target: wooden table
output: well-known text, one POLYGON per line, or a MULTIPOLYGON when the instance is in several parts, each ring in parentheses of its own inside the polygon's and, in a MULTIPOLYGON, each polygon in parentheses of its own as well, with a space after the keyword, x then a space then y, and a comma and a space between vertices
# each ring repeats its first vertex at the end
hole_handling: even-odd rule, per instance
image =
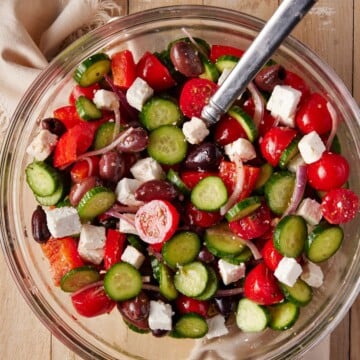
MULTIPOLYGON (((352 92, 356 100, 360 104, 360 46, 354 46, 360 42, 360 0, 320 0, 298 27, 293 34, 311 48, 333 68, 352 92)), ((0 312, 1 316, 0 337, 0 358, 15 360, 50 360, 81 359, 70 351, 55 338, 49 332, 34 315, 21 297, 6 267, 1 254, 0 259, 0 312)), ((360 359, 360 296, 350 311, 331 336, 331 360, 353 360, 360 359)), ((188 0, 180 3, 221 6, 245 12, 263 19, 269 18, 281 0, 221 0, 188 0)), ((178 4, 178 0, 117 0, 122 6, 123 14, 138 12, 147 8, 178 4)))

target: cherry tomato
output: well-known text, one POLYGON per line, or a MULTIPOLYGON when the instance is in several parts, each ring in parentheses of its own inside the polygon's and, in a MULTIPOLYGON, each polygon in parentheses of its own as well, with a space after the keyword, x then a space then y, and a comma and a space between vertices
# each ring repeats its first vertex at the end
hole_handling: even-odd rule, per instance
POLYGON ((186 170, 188 171, 183 171, 181 174, 181 179, 188 188, 191 189, 196 186, 198 182, 204 178, 210 176, 216 176, 217 174, 213 172, 206 171, 202 172, 198 171, 194 171, 186 170))
POLYGON ((271 270, 263 263, 259 263, 252 269, 249 272, 245 278, 244 283, 244 293, 245 297, 261 305, 270 305, 278 303, 284 300, 284 296, 280 289, 277 281, 271 270))
POLYGON ((312 131, 316 131, 320 135, 325 134, 331 130, 332 124, 332 120, 329 112, 327 108, 327 100, 317 93, 313 93, 305 99, 303 103, 300 107, 296 115, 295 120, 298 127, 302 133, 306 134, 312 131))
POLYGON ((128 89, 132 84, 136 77, 136 65, 133 57, 132 52, 126 49, 118 52, 112 55, 111 60, 111 68, 114 84, 119 87, 124 89, 128 89))
POLYGON ((97 156, 93 156, 86 159, 80 160, 75 163, 72 167, 70 171, 71 180, 75 183, 79 182, 90 176, 95 176, 99 174, 99 162, 100 158, 97 156))
POLYGON ((201 117, 201 113, 204 106, 208 103, 210 98, 215 92, 218 86, 213 82, 209 80, 200 78, 192 78, 185 83, 182 89, 179 100, 179 104, 182 112, 186 116, 190 118, 194 116, 197 117, 201 117))
POLYGON ((164 200, 152 200, 139 208, 135 216, 135 226, 139 236, 144 241, 149 244, 162 243, 170 239, 176 230, 178 225, 180 216, 176 208, 170 203, 164 200))
POLYGON ((344 188, 338 188, 329 191, 323 198, 321 203, 321 207, 322 213, 324 217, 329 223, 334 224, 339 224, 346 223, 354 219, 359 209, 359 199, 357 195, 352 190, 344 188))
POLYGON ((76 101, 79 96, 84 96, 91 100, 92 100, 94 96, 96 91, 100 89, 100 87, 98 83, 93 84, 87 87, 82 87, 79 85, 75 85, 70 94, 69 99, 69 103, 74 106, 76 101))
POLYGON ((267 240, 261 251, 263 258, 264 262, 269 269, 273 271, 276 269, 279 263, 283 257, 276 249, 274 245, 272 237, 268 240, 267 240))
POLYGON ((240 58, 243 55, 244 51, 238 48, 231 46, 221 45, 215 44, 211 46, 210 55, 209 57, 212 62, 216 62, 217 59, 221 56, 226 55, 230 55, 235 56, 240 58))
POLYGON ((186 208, 186 215, 187 219, 191 225, 200 226, 198 227, 206 228, 210 227, 216 224, 220 221, 222 217, 219 212, 220 211, 209 212, 197 209, 191 202, 188 202, 186 208))
POLYGON ((328 191, 337 188, 341 187, 345 184, 348 179, 350 170, 349 165, 347 161, 342 155, 334 153, 329 152, 325 152, 318 161, 307 165, 307 172, 308 182, 310 186, 317 190, 324 191, 328 191))
POLYGON ((123 252, 125 245, 126 239, 126 235, 116 230, 110 228, 107 231, 105 244, 104 249, 104 267, 106 271, 113 265, 121 260, 121 256, 123 252))
POLYGON ((267 131, 264 135, 260 144, 260 149, 263 157, 274 167, 278 165, 281 156, 284 150, 286 149, 297 134, 296 130, 286 127, 274 127, 267 131))
POLYGON ((310 94, 310 90, 308 86, 304 80, 301 77, 294 73, 288 70, 285 70, 284 86, 285 85, 290 86, 295 89, 301 92, 302 94, 300 102, 301 104, 310 94))
POLYGON ((71 299, 73 305, 76 311, 81 315, 87 317, 92 317, 107 313, 108 313, 116 306, 116 302, 110 299, 106 294, 104 289, 103 284, 96 283, 91 286, 88 286, 83 289, 76 292, 72 294, 71 299))
POLYGON ((237 120, 229 115, 224 115, 215 126, 214 131, 214 140, 220 145, 224 146, 240 138, 247 138, 246 133, 243 128, 237 120))
POLYGON ((229 227, 232 232, 244 239, 248 240, 260 237, 264 234, 270 229, 271 225, 271 214, 269 208, 264 202, 261 206, 252 213, 238 220, 233 221, 229 222, 229 227))
POLYGON ((265 110, 264 113, 263 117, 260 123, 258 129, 260 138, 261 137, 262 137, 272 128, 273 128, 276 122, 276 119, 272 116, 270 112, 265 110))
POLYGON ((184 295, 180 294, 176 300, 176 306, 180 314, 195 313, 196 313, 204 317, 206 317, 208 313, 209 308, 209 304, 207 301, 203 301, 188 297, 184 295))

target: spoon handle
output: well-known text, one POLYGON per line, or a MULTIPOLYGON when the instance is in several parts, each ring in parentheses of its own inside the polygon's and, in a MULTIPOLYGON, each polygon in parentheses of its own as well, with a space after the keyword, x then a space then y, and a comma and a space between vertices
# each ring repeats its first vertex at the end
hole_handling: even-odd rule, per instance
POLYGON ((216 123, 219 119, 230 107, 236 98, 238 98, 245 90, 249 83, 266 63, 283 41, 317 1, 318 0, 284 0, 241 58, 230 74, 216 92, 210 99, 209 103, 203 108, 201 116, 208 126, 216 123))

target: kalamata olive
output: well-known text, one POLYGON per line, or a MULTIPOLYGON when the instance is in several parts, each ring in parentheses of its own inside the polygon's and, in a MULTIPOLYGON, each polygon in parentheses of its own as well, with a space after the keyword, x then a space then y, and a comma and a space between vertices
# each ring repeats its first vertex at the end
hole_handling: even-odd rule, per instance
POLYGON ((124 159, 121 154, 114 150, 112 150, 102 155, 99 162, 99 174, 102 179, 110 181, 115 183, 119 181, 123 176, 125 172, 125 163, 124 159))
POLYGON ((214 301, 216 306, 218 310, 223 316, 227 317, 233 313, 235 312, 236 306, 236 301, 234 297, 232 296, 223 296, 225 297, 214 298, 214 301))
POLYGON ((273 65, 271 65, 263 68, 256 76, 255 79, 255 83, 260 90, 268 92, 272 92, 275 86, 283 84, 283 83, 285 76, 285 70, 281 65, 277 64, 273 65))
POLYGON ((80 201, 87 191, 88 191, 94 187, 99 184, 99 182, 96 177, 90 176, 76 183, 71 187, 69 195, 69 200, 71 205, 73 206, 77 206, 80 201))
POLYGON ((168 334, 169 331, 166 330, 156 329, 151 331, 153 336, 158 337, 162 337, 168 334))
POLYGON ((185 167, 192 170, 208 170, 217 169, 221 160, 223 155, 219 148, 213 143, 207 142, 196 146, 190 151, 186 158, 185 163, 185 167))
POLYGON ((53 118, 46 118, 41 121, 41 126, 42 128, 47 130, 56 135, 60 136, 65 133, 66 129, 66 128, 63 122, 62 123, 59 119, 53 118))
POLYGON ((195 77, 201 74, 204 70, 203 65, 198 52, 196 48, 192 44, 185 41, 177 41, 171 46, 170 53, 170 58, 174 66, 179 72, 188 77, 195 77))
POLYGON ((118 152, 125 152, 123 153, 132 152, 138 152, 143 150, 147 148, 148 142, 148 135, 144 128, 138 127, 137 128, 133 128, 132 130, 123 140, 117 147, 118 152))
POLYGON ((213 262, 215 258, 213 254, 206 248, 204 247, 199 253, 198 255, 198 259, 205 263, 209 263, 213 262))
POLYGON ((150 301, 148 297, 144 291, 142 291, 134 298, 124 301, 118 302, 117 307, 121 314, 131 321, 138 321, 147 320, 149 315, 150 309, 150 301))
POLYGON ((171 201, 177 197, 178 193, 174 186, 170 183, 164 180, 151 180, 142 184, 135 192, 135 199, 146 202, 157 199, 160 200, 166 200, 171 201))
POLYGON ((39 204, 33 213, 31 221, 32 229, 32 233, 34 240, 40 243, 44 243, 49 239, 51 235, 47 226, 46 214, 42 207, 39 204))

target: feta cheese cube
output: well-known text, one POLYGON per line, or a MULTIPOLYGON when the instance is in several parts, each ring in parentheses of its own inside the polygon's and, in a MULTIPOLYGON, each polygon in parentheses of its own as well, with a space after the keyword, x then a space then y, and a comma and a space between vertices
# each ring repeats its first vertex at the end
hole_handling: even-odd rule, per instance
POLYGON ((303 199, 299 206, 296 214, 302 216, 305 220, 305 221, 311 225, 315 225, 319 224, 320 220, 321 220, 322 216, 321 204, 317 202, 317 201, 310 198, 307 198, 303 199))
POLYGON ((320 159, 322 155, 326 148, 322 140, 318 134, 314 130, 301 138, 298 144, 299 151, 303 159, 306 164, 310 164, 320 159))
POLYGON ((78 245, 78 251, 81 257, 85 260, 98 265, 103 261, 104 255, 104 250, 106 238, 106 231, 105 227, 101 226, 97 226, 89 224, 83 224, 78 245))
POLYGON ((244 277, 246 268, 244 262, 239 265, 235 265, 228 262, 222 259, 218 260, 218 264, 220 275, 224 284, 227 285, 233 282, 235 282, 244 277))
POLYGON ((234 161, 236 156, 239 156, 241 160, 245 162, 249 160, 254 159, 256 156, 256 152, 254 147, 252 143, 248 140, 244 138, 239 138, 233 142, 226 145, 224 147, 225 152, 231 161, 234 161))
POLYGON ((125 249, 121 257, 121 260, 128 263, 132 265, 138 269, 140 268, 142 264, 145 259, 145 256, 139 251, 134 247, 130 245, 128 245, 125 249))
POLYGON ((148 99, 153 95, 154 91, 148 84, 146 81, 139 77, 137 77, 129 88, 126 93, 126 98, 129 104, 136 109, 140 111, 141 111, 143 106, 148 99))
POLYGON ((46 159, 51 154, 54 149, 56 145, 58 140, 58 136, 52 133, 46 129, 41 129, 37 135, 34 138, 27 148, 26 151, 29 155, 34 157, 37 160, 42 161, 46 159))
POLYGON ((309 261, 307 261, 303 267, 303 272, 301 275, 301 279, 306 282, 309 286, 318 288, 319 287, 323 284, 324 275, 322 271, 321 267, 309 261))
POLYGON ((100 109, 104 109, 112 111, 117 110, 119 107, 119 101, 115 93, 111 91, 102 89, 96 91, 94 96, 93 99, 94 104, 100 109))
POLYGON ((122 233, 129 234, 133 234, 138 235, 138 233, 136 229, 133 224, 135 220, 135 214, 129 213, 124 213, 122 218, 119 219, 119 231, 122 233), (129 221, 125 221, 128 217, 129 221))
POLYGON ((173 314, 171 305, 163 302, 159 300, 155 301, 151 300, 150 303, 150 309, 148 321, 150 329, 155 330, 172 330, 172 316, 173 314))
POLYGON ((270 111, 272 116, 279 119, 280 123, 286 126, 295 127, 295 115, 297 107, 301 97, 301 92, 289 86, 285 85, 276 85, 267 103, 266 109, 270 111))
POLYGON ((301 274, 302 272, 302 268, 294 258, 284 257, 283 257, 275 270, 274 274, 275 276, 278 280, 286 285, 290 286, 290 287, 294 285, 296 281, 301 274))
POLYGON ((217 337, 219 337, 225 335, 229 333, 229 331, 225 324, 225 319, 221 314, 217 314, 217 315, 207 319, 208 329, 206 336, 207 339, 211 339, 217 337))
POLYGON ((46 210, 45 209, 47 224, 49 231, 53 237, 58 238, 79 234, 82 228, 82 227, 78 213, 76 209, 72 207, 68 206, 63 207, 46 210))
POLYGON ((209 131, 204 121, 201 119, 197 117, 192 117, 191 120, 184 123, 182 129, 184 135, 187 141, 191 144, 198 144, 202 142, 209 133, 209 131))
POLYGON ((165 175, 163 170, 160 164, 154 159, 149 157, 138 160, 130 169, 130 171, 134 177, 136 179, 141 182, 144 182, 152 180, 158 180, 163 179, 165 175))
POLYGON ((135 199, 135 192, 137 188, 141 185, 141 183, 138 179, 122 178, 118 183, 115 190, 116 195, 119 202, 125 205, 132 206, 139 206, 143 205, 143 202, 135 199))

